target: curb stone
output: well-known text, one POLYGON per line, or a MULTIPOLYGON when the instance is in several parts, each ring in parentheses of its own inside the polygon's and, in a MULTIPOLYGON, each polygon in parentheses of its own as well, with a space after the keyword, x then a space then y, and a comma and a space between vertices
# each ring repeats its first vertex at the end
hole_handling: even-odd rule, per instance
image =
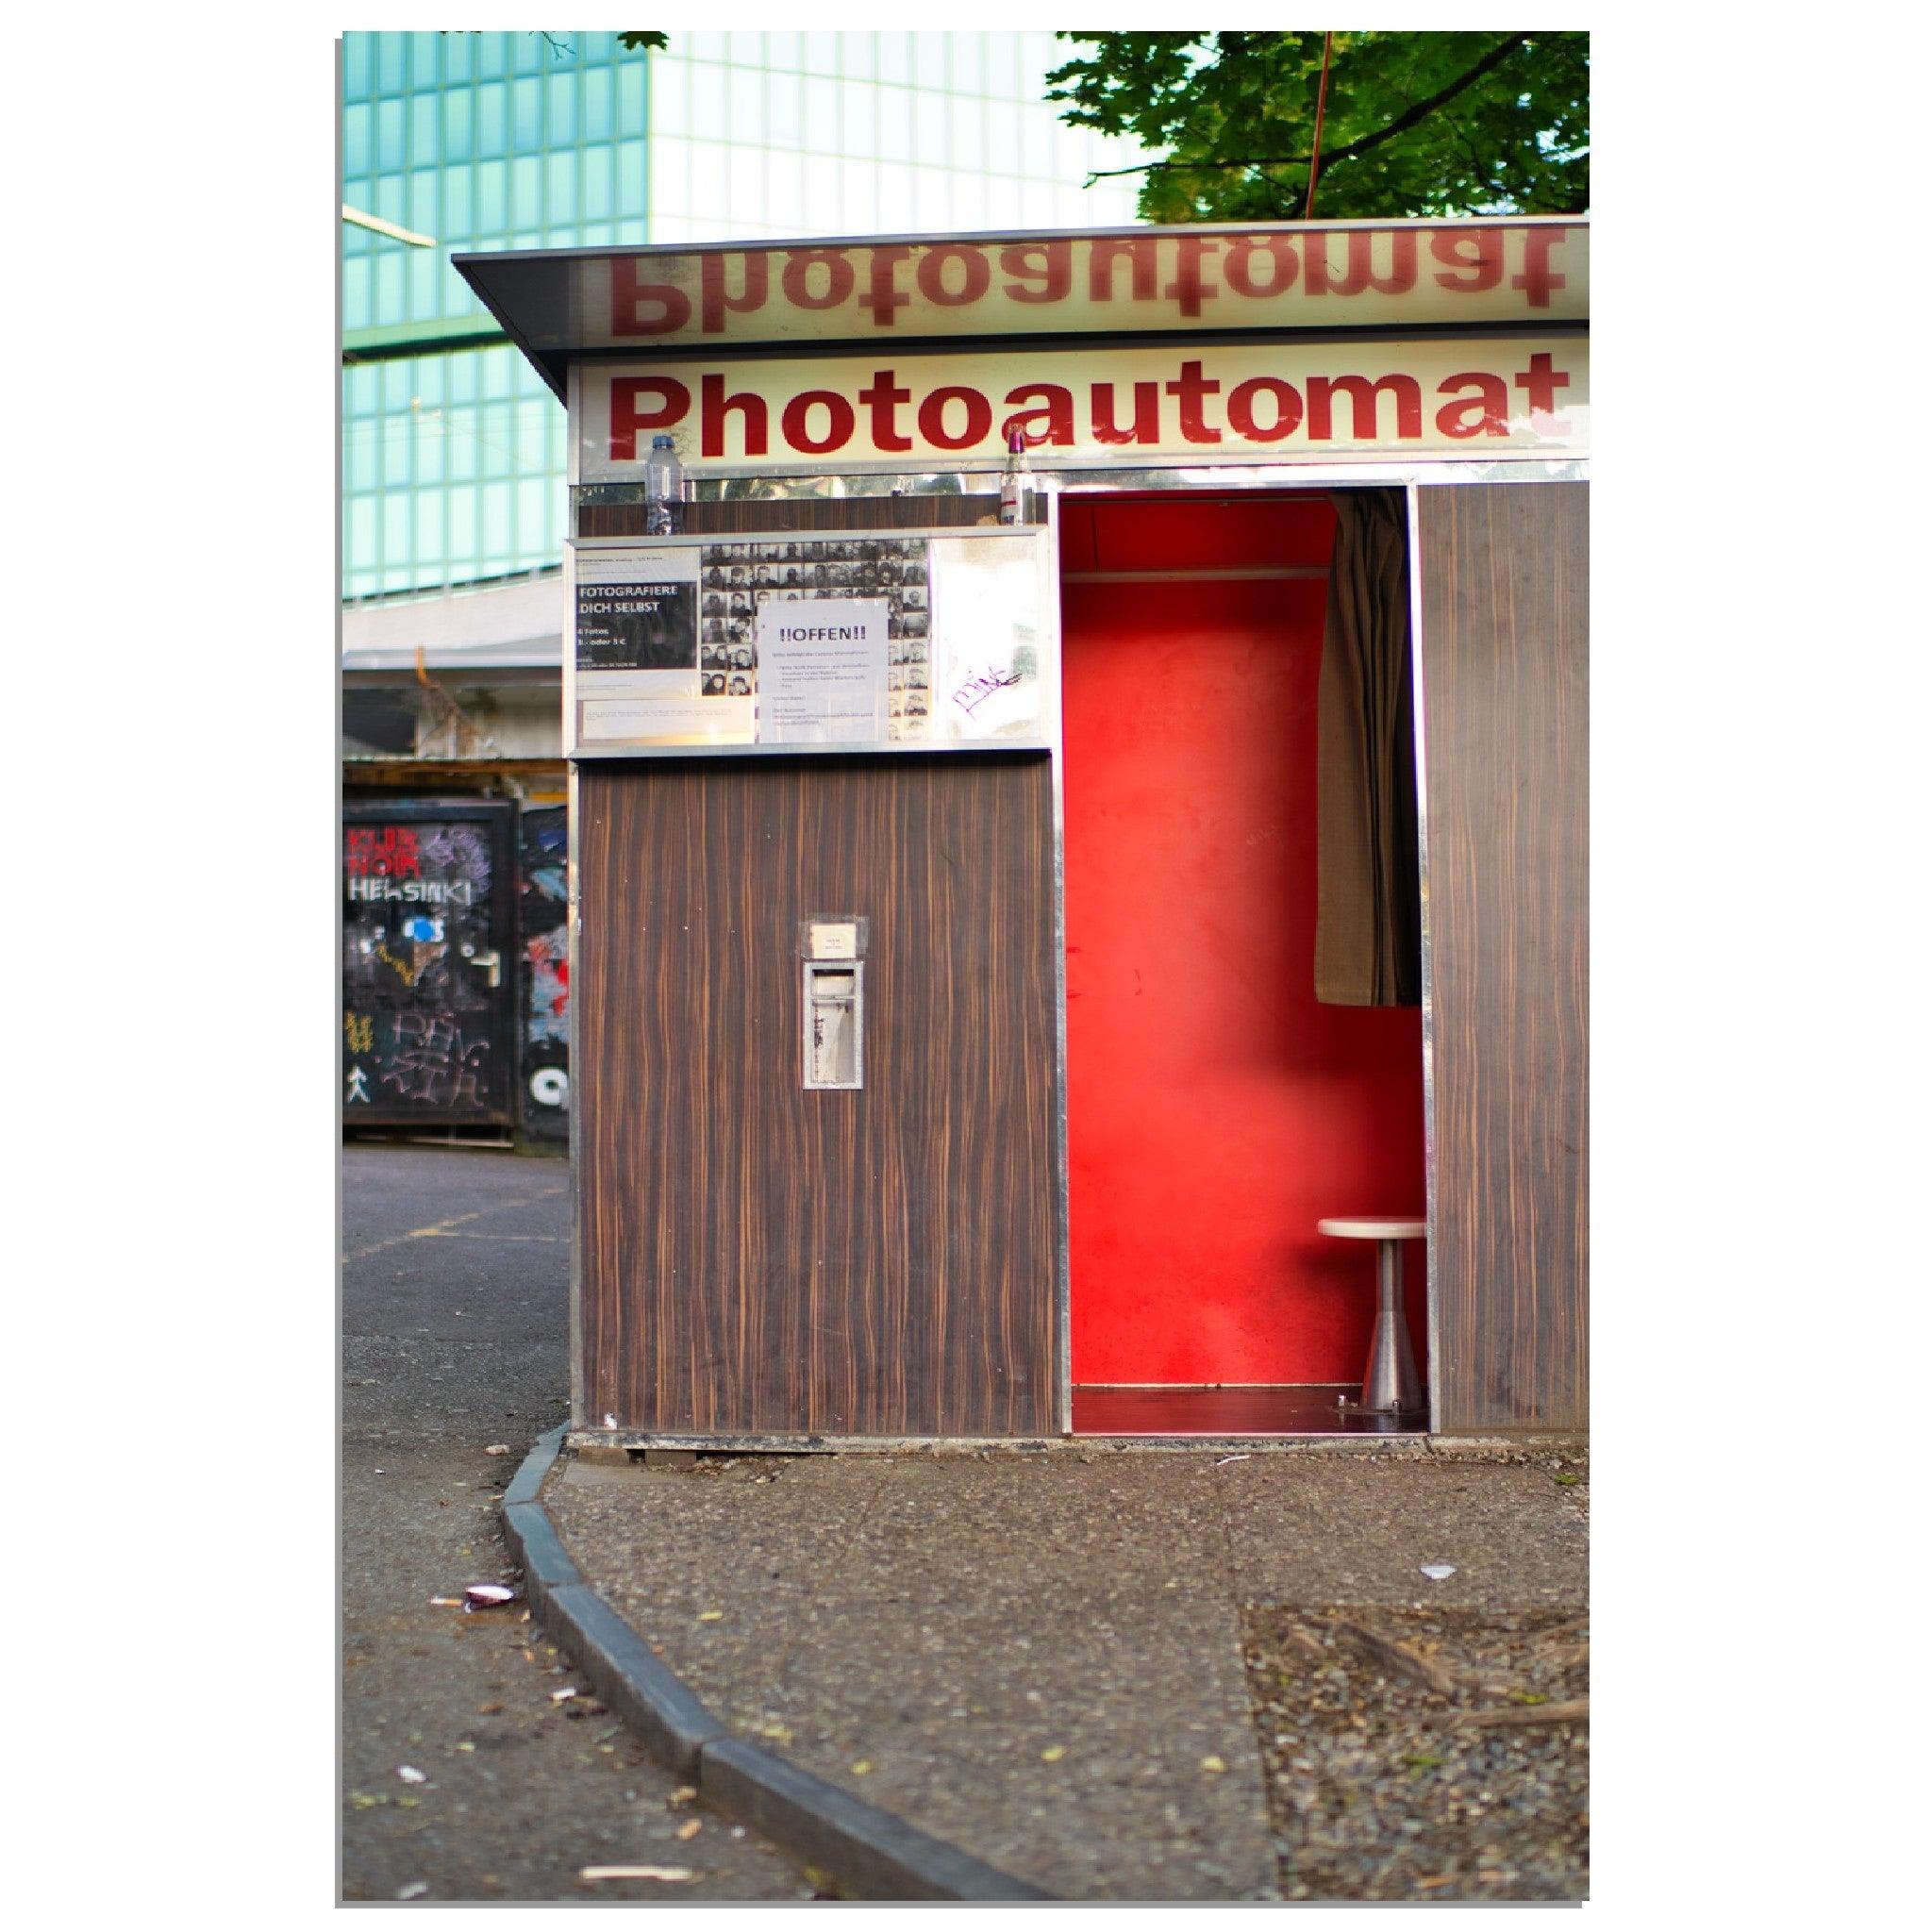
POLYGON ((733 1736, 575 1567, 537 1495, 564 1445, 565 1424, 539 1437, 502 1497, 504 1529, 513 1557, 523 1566, 528 1601, 611 1708, 636 1730, 654 1757, 696 1786, 703 1800, 832 1877, 860 1899, 1047 1901, 1054 1897, 792 1763, 776 1751, 733 1736))

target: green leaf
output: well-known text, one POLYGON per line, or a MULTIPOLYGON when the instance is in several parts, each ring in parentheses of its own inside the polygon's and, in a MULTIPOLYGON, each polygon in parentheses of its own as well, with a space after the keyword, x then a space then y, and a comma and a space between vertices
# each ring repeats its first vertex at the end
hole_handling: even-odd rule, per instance
MULTIPOLYGON (((1589 200, 1589 37, 1586 33, 1337 32, 1333 34, 1314 195, 1316 217, 1333 219, 1499 213, 1581 213, 1589 200)), ((1324 57, 1323 32, 1062 33, 1083 52, 1050 73, 1048 93, 1069 124, 1132 138, 1159 160, 1141 174, 1139 211, 1146 220, 1174 222, 1298 219, 1307 207, 1324 57)))

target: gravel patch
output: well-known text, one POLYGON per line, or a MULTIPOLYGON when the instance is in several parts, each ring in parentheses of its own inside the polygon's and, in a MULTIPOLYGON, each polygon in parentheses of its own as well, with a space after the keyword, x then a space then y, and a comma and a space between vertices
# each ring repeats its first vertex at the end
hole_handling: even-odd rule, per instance
POLYGON ((1570 1611, 1250 1605, 1243 1607, 1244 1654, 1262 1752, 1283 1897, 1293 1900, 1576 1901, 1587 1896, 1588 1722, 1467 1724, 1475 1712, 1532 1719, 1539 1710, 1588 1699, 1588 1621, 1570 1611))

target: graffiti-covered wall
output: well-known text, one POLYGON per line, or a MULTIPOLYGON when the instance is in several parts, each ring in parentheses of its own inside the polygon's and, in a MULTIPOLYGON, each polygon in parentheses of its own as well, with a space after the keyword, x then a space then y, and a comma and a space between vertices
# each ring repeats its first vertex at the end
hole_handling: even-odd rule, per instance
POLYGON ((509 976, 508 808, 455 803, 351 808, 343 827, 343 1124, 508 1124, 511 1119, 512 1016, 509 976))
POLYGON ((521 1005, 523 1085, 521 1110, 525 1131, 539 1138, 567 1140, 569 1129, 569 966, 567 923, 567 811, 563 806, 529 807, 522 813, 520 845, 521 1005))

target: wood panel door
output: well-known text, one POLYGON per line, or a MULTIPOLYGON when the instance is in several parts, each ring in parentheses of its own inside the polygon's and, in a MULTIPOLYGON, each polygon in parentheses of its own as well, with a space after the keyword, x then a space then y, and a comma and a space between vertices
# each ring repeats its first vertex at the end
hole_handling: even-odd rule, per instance
POLYGON ((1588 496, 1584 483, 1431 487, 1420 491, 1415 566, 1420 575, 1426 811, 1426 911, 1431 1002, 1438 1431, 1581 1428, 1587 1424, 1588 838, 1588 496))
POLYGON ((579 773, 577 845, 581 918, 575 983, 579 1317, 584 1424, 661 1433, 1015 1436, 1056 1427, 1056 1289, 1059 1256, 1051 770, 1046 756, 893 757, 598 763, 579 773), (804 1088, 802 921, 865 918, 861 1088, 804 1088))

